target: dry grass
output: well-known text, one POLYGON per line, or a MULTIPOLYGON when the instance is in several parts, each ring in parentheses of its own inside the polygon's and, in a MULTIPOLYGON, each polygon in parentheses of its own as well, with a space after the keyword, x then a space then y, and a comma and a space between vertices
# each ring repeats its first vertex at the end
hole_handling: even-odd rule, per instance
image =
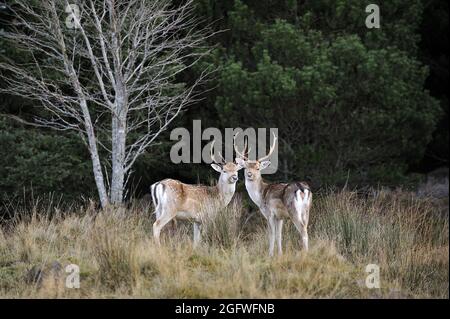
POLYGON ((375 192, 366 198, 362 198, 351 192, 330 193, 316 197, 310 223, 310 251, 306 253, 299 251, 299 236, 289 222, 284 231, 285 255, 271 259, 267 255, 267 239, 265 223, 258 214, 249 215, 242 207, 239 196, 233 203, 205 223, 203 244, 195 251, 191 244, 191 226, 181 225, 173 237, 164 234, 162 248, 153 245, 151 230, 154 216, 142 206, 138 205, 126 210, 111 210, 98 214, 90 207, 71 212, 54 214, 44 213, 37 208, 31 213, 19 212, 15 220, 4 224, 0 231, 0 296, 8 298, 38 297, 77 298, 101 297, 200 298, 367 298, 372 297, 395 298, 425 297, 448 298, 449 272, 448 215, 442 214, 431 200, 417 199, 406 193, 375 192), (66 275, 63 267, 68 264, 78 264, 81 272, 81 289, 67 289, 64 284, 66 275), (380 265, 381 289, 369 289, 365 287, 365 265, 372 263, 380 265), (42 281, 30 280, 30 269, 43 271, 42 281), (56 262, 62 265, 62 271, 54 270, 51 265, 56 262))

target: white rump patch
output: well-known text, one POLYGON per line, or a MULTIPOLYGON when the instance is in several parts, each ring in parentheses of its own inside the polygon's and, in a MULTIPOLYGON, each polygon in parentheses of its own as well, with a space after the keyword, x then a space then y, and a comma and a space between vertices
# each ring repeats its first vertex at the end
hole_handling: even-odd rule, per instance
POLYGON ((165 199, 163 188, 164 188, 163 184, 159 183, 155 186, 156 185, 152 185, 152 188, 154 192, 156 199, 157 205, 155 209, 156 217, 156 219, 159 219, 160 215, 161 215, 163 202, 165 199))

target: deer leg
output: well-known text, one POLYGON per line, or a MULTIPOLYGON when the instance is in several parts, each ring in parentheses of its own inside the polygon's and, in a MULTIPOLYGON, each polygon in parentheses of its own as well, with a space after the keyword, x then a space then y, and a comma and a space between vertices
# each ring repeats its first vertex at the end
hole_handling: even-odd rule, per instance
POLYGON ((162 213, 154 223, 153 226, 153 234, 155 241, 159 246, 160 244, 160 237, 161 229, 168 223, 173 219, 174 215, 170 214, 166 211, 163 211, 162 213))
POLYGON ((310 207, 308 206, 307 205, 304 209, 303 216, 303 232, 302 236, 303 248, 307 251, 309 247, 309 240, 307 228, 308 224, 309 216, 309 211, 310 207))
POLYGON ((308 236, 307 227, 305 224, 303 231, 302 237, 303 249, 306 251, 308 251, 309 247, 309 240, 308 236))
POLYGON ((308 249, 308 235, 307 228, 309 216, 309 211, 311 199, 311 195, 308 190, 305 190, 304 196, 302 198, 300 189, 295 193, 294 208, 295 208, 290 214, 295 225, 301 236, 302 244, 304 250, 307 251, 308 249))
POLYGON ((194 223, 194 236, 193 243, 194 247, 198 247, 197 246, 201 239, 201 230, 202 226, 201 223, 195 222, 194 223))
POLYGON ((276 222, 275 217, 272 213, 268 219, 269 233, 269 255, 271 258, 274 254, 274 249, 276 233, 276 222))
POLYGON ((282 235, 283 221, 282 219, 278 219, 277 221, 276 219, 276 237, 278 252, 279 255, 282 255, 282 235))
POLYGON ((177 222, 176 218, 173 218, 171 221, 170 227, 169 229, 169 233, 172 238, 175 235, 177 227, 177 222))
POLYGON ((306 251, 308 251, 308 239, 307 226, 303 221, 299 215, 301 215, 295 212, 292 217, 292 220, 295 226, 299 232, 301 237, 302 245, 303 249, 306 251))

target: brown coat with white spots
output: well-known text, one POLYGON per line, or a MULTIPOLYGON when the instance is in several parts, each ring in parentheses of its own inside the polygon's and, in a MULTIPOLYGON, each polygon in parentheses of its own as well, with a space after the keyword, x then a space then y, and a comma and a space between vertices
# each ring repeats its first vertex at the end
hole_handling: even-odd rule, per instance
POLYGON ((196 185, 186 184, 174 179, 166 179, 156 183, 151 186, 152 195, 155 206, 156 220, 153 226, 153 233, 156 241, 158 244, 161 230, 167 223, 175 219, 194 221, 194 246, 199 242, 202 221, 207 213, 211 213, 228 205, 234 195, 236 183, 238 179, 238 170, 242 168, 240 165, 230 162, 223 164, 214 163, 210 165, 221 174, 215 186, 196 185))
POLYGON ((277 242, 278 254, 282 255, 282 232, 283 220, 288 218, 292 221, 299 232, 301 237, 303 248, 308 250, 308 234, 307 229, 309 218, 309 213, 312 202, 312 194, 310 188, 307 183, 303 182, 283 183, 268 183, 264 181, 261 175, 261 171, 270 165, 270 161, 266 160, 273 152, 277 138, 274 135, 274 141, 268 154, 262 158, 255 160, 249 160, 245 154, 246 150, 246 145, 242 154, 235 148, 241 158, 237 158, 236 162, 245 168, 245 183, 247 191, 251 199, 259 208, 261 212, 268 222, 269 228, 269 255, 272 256, 274 252, 275 241, 277 242))

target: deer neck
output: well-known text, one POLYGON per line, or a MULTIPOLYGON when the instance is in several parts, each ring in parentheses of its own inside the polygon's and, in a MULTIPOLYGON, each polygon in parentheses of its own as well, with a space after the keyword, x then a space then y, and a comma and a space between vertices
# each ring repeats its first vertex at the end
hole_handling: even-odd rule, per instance
POLYGON ((264 190, 267 186, 267 183, 264 182, 262 178, 260 178, 257 180, 250 181, 246 179, 245 182, 246 188, 249 195, 253 202, 260 208, 261 208, 263 202, 262 197, 264 190))
POLYGON ((224 181, 220 178, 217 185, 218 193, 224 207, 228 205, 232 198, 235 192, 236 183, 228 183, 228 181, 224 181))

